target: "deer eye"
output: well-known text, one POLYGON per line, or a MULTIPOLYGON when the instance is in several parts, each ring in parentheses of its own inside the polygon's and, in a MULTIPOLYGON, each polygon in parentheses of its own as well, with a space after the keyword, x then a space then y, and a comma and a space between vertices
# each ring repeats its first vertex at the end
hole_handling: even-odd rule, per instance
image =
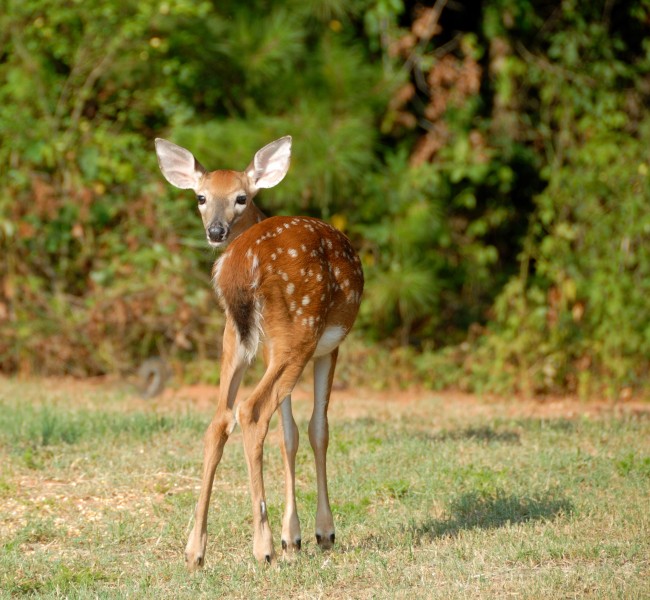
POLYGON ((244 205, 246 203, 246 199, 247 199, 246 195, 240 195, 236 197, 236 204, 240 205, 244 205))
POLYGON ((197 199, 199 205, 204 205, 206 202, 206 197, 203 195, 199 195, 198 194, 197 199))

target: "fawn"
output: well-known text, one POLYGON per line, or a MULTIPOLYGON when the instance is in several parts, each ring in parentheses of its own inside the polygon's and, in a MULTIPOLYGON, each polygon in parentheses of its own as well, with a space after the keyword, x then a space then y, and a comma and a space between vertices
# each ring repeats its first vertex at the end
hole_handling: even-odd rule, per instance
POLYGON ((206 171, 188 150, 160 138, 155 141, 160 170, 171 185, 195 192, 209 245, 223 250, 212 271, 214 287, 226 314, 219 394, 216 412, 205 434, 202 483, 193 526, 184 554, 190 570, 203 566, 206 551, 208 507, 216 469, 220 461, 226 441, 238 422, 241 428, 248 470, 253 513, 253 552, 256 560, 272 562, 275 556, 263 482, 263 447, 272 414, 280 407, 286 502, 282 525, 282 553, 288 556, 301 548, 301 533, 295 498, 295 463, 299 434, 292 412, 291 393, 307 362, 314 361, 314 406, 307 433, 315 456, 317 482, 316 541, 322 549, 330 548, 336 539, 328 495, 326 461, 329 434, 327 411, 339 346, 349 332, 358 313, 364 282, 360 259, 346 236, 320 219, 304 217, 265 217, 252 201, 259 189, 272 187, 281 182, 289 168, 292 137, 285 136, 261 148, 244 171, 220 170, 206 171), (253 361, 262 340, 267 367, 262 378, 249 397, 236 403, 237 392, 246 367, 253 361))

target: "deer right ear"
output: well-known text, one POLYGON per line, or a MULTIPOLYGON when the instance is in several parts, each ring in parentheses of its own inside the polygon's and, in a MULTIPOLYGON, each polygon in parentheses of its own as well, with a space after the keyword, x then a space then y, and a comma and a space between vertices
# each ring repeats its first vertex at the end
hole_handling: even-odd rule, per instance
POLYGON ((270 188, 280 183, 285 176, 289 168, 291 155, 291 146, 292 140, 291 136, 285 136, 268 144, 262 148, 256 153, 252 162, 247 169, 246 172, 252 185, 257 189, 262 188, 270 188))
POLYGON ((192 153, 182 147, 161 138, 155 138, 155 146, 159 164, 162 173, 168 182, 181 189, 195 189, 197 188, 201 178, 206 172, 204 168, 195 158, 192 153))

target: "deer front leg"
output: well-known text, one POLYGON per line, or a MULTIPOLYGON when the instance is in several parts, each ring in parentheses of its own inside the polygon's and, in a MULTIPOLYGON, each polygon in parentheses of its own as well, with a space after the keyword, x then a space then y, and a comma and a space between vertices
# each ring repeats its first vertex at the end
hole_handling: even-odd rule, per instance
POLYGON ((227 414, 218 411, 207 430, 204 439, 203 473, 200 493, 195 512, 195 521, 186 546, 185 553, 186 564, 189 570, 194 570, 203 566, 207 541, 207 517, 211 493, 216 469, 222 457, 223 449, 228 437, 229 419, 227 414))
POLYGON ((283 436, 282 441, 282 453, 284 462, 285 478, 285 510, 282 525, 282 547, 285 557, 289 557, 301 548, 301 530, 297 511, 295 495, 295 462, 299 439, 299 433, 292 413, 291 396, 287 396, 280 405, 280 410, 283 436))
POLYGON ((309 438, 314 453, 316 469, 317 485, 316 537, 318 545, 323 549, 330 549, 335 541, 334 523, 329 501, 327 481, 326 456, 329 438, 327 412, 333 377, 338 352, 336 348, 332 353, 315 359, 314 364, 314 406, 312 415, 309 425, 309 438))
POLYGON ((191 571, 203 566, 207 541, 207 520, 210 498, 216 469, 221 459, 224 446, 234 426, 234 417, 232 409, 246 366, 244 355, 237 346, 234 330, 231 323, 227 322, 224 337, 220 391, 217 409, 204 437, 204 447, 203 470, 200 493, 195 512, 195 521, 185 549, 185 558, 187 567, 191 571))

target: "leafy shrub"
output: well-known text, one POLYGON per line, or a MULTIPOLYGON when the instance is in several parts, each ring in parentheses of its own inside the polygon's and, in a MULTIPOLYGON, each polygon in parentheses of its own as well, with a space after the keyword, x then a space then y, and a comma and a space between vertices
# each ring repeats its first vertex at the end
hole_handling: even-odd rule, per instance
POLYGON ((649 95, 650 47, 646 33, 650 9, 647 0, 620 3, 568 1, 557 7, 528 0, 485 0, 477 5, 454 3, 414 6, 391 0, 233 2, 126 0, 73 1, 55 5, 45 0, 10 0, 0 16, 0 160, 5 176, 0 193, 0 370, 84 374, 129 371, 149 355, 160 354, 175 362, 196 357, 199 365, 217 355, 221 318, 208 279, 214 255, 206 249, 192 198, 168 187, 158 172, 151 140, 160 135, 190 148, 208 168, 244 168, 255 150, 279 135, 294 134, 293 169, 284 184, 259 200, 267 212, 319 214, 347 232, 361 251, 368 286, 360 320, 363 338, 384 348, 360 349, 350 364, 396 366, 401 385, 416 378, 436 387, 453 385, 480 390, 539 392, 558 391, 628 393, 647 385, 649 344, 647 296, 649 95))

